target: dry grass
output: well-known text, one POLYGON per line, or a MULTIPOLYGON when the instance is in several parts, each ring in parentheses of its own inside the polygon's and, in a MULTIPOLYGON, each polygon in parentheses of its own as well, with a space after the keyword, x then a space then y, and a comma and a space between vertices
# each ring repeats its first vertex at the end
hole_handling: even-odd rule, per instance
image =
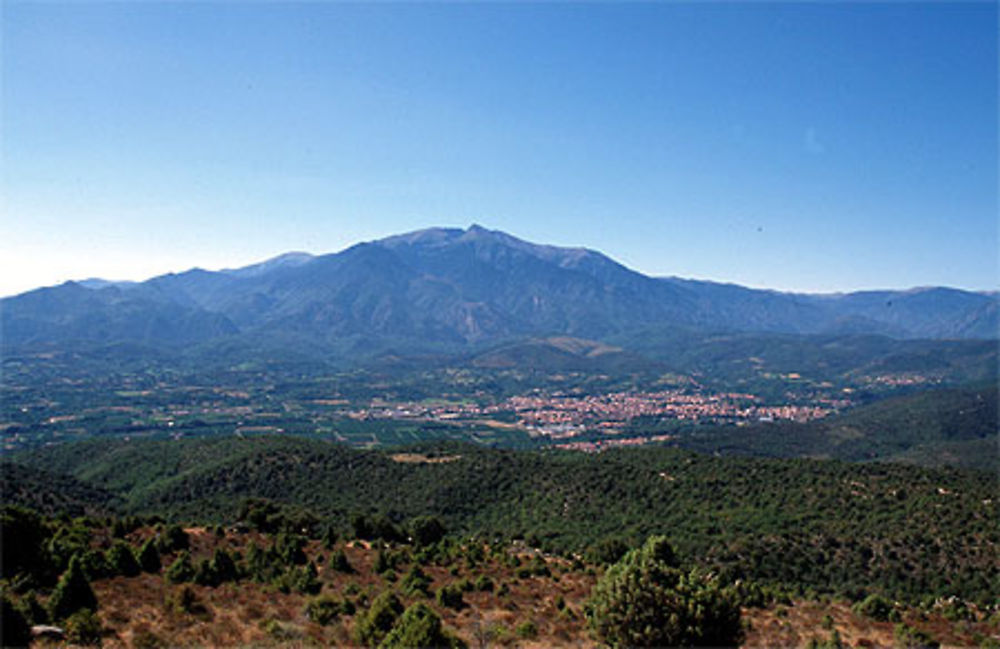
MULTIPOLYGON (((303 615, 307 597, 297 594, 283 594, 268 585, 243 582, 213 588, 189 585, 203 611, 188 614, 165 603, 180 586, 165 583, 161 575, 144 574, 133 578, 118 577, 93 583, 101 605, 99 616, 108 630, 105 647, 134 647, 157 639, 165 646, 243 647, 248 646, 350 646, 355 616, 343 616, 326 627, 310 621, 303 615)), ((442 565, 423 567, 432 582, 432 591, 458 580, 489 576, 495 584, 493 592, 468 591, 463 595, 467 606, 456 610, 438 605, 432 598, 401 597, 406 605, 422 599, 441 615, 443 623, 475 649, 488 647, 598 647, 588 633, 582 610, 596 577, 572 569, 566 561, 546 558, 552 577, 516 577, 516 570, 493 558, 471 568, 458 561, 458 575, 442 565), (523 623, 532 622, 538 634, 528 637, 517 634, 523 623)), ((894 624, 873 621, 854 613, 848 604, 799 601, 790 606, 775 605, 763 610, 744 610, 744 618, 750 626, 745 645, 753 647, 804 647, 811 638, 826 640, 831 632, 822 625, 828 614, 847 647, 892 647, 894 624)), ((372 571, 376 550, 366 543, 349 543, 343 548, 356 574, 341 574, 318 565, 324 592, 340 598, 351 592, 371 597, 394 585, 372 571)), ((1000 630, 981 623, 952 623, 937 615, 922 619, 913 611, 904 615, 904 622, 929 633, 946 647, 973 647, 978 634, 1000 636, 1000 630)), ((255 533, 228 533, 223 539, 204 529, 191 529, 192 554, 197 558, 210 556, 217 545, 244 552, 251 540, 264 547, 269 542, 255 533)), ((330 554, 313 541, 305 550, 310 559, 330 554)), ((138 530, 133 541, 146 537, 146 531, 138 530)), ((535 555, 526 551, 521 558, 525 563, 535 555)), ((164 557, 165 567, 175 557, 164 557)))

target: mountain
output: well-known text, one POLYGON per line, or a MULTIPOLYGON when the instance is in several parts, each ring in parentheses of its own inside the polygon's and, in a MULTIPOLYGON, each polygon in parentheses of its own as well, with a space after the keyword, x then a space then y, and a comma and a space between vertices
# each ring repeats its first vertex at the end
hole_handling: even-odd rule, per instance
POLYGON ((41 289, 1 300, 4 347, 81 342, 136 342, 178 346, 222 340, 279 340, 325 354, 348 355, 386 350, 479 350, 514 341, 562 336, 603 341, 645 329, 790 334, 876 334, 898 338, 997 338, 999 298, 995 295, 940 288, 827 295, 790 294, 701 281, 645 276, 593 250, 539 245, 475 225, 467 229, 433 228, 355 245, 335 254, 290 253, 252 266, 215 272, 197 269, 134 283, 90 280, 41 289))

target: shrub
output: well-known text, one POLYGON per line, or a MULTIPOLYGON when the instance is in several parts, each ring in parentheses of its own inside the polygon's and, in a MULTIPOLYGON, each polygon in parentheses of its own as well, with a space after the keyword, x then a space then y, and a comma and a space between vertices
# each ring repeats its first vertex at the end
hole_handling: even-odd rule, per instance
POLYGON ((694 645, 729 646, 738 644, 742 637, 739 606, 714 578, 695 570, 685 573, 674 566, 676 561, 673 551, 662 537, 652 537, 639 549, 630 551, 617 563, 611 566, 595 586, 585 608, 588 623, 602 641, 612 646, 689 646, 694 645))
POLYGON ((71 644, 86 646, 99 646, 102 642, 102 628, 99 618, 89 609, 82 609, 73 614, 65 622, 65 639, 71 644))
POLYGON ((529 620, 524 622, 523 622, 515 627, 515 634, 519 637, 525 639, 532 639, 538 636, 538 632, 536 624, 533 621, 529 620))
POLYGON ((412 520, 410 526, 410 535, 417 546, 427 546, 432 545, 440 541, 445 536, 446 532, 445 527, 437 517, 422 516, 412 520))
POLYGON ((129 577, 133 577, 141 574, 141 567, 134 554, 131 547, 123 541, 114 541, 114 543, 107 553, 107 561, 113 574, 129 577))
POLYGON ((482 592, 492 592, 494 589, 494 582, 491 577, 484 575, 479 575, 474 582, 474 590, 482 592))
POLYGON ((153 539, 149 539, 143 545, 140 550, 138 557, 139 564, 142 570, 149 573, 158 573, 162 566, 161 556, 153 539))
POLYGON ((192 581, 195 577, 196 572, 191 562, 190 554, 187 550, 183 550, 178 556, 172 564, 167 569, 165 573, 165 579, 171 583, 182 583, 192 581))
POLYGON ((355 572, 354 568, 351 566, 343 549, 337 547, 331 554, 328 561, 328 566, 333 570, 341 573, 350 574, 355 572))
POLYGON ((96 610, 98 605, 96 597, 80 566, 80 561, 78 555, 74 555, 70 560, 67 570, 60 578, 49 601, 49 610, 53 620, 60 620, 68 617, 81 609, 96 610))
POLYGON ((90 549, 83 553, 80 558, 81 564, 81 568, 88 579, 93 580, 104 578, 113 575, 115 571, 109 563, 107 556, 103 551, 95 549, 90 549))
POLYGON ((165 606, 167 610, 173 613, 181 615, 192 615, 200 617, 207 616, 208 611, 198 598, 195 592, 190 586, 185 585, 168 593, 165 599, 165 606))
POLYGON ((377 646, 390 631, 399 617, 403 612, 403 607, 398 597, 392 591, 385 591, 374 600, 368 610, 358 616, 354 631, 356 643, 366 646, 377 646))
POLYGON ((629 547, 622 539, 615 537, 611 537, 603 539, 586 550, 586 557, 589 563, 604 565, 610 565, 615 563, 621 559, 628 551, 629 547))
POLYGON ((160 553, 168 553, 190 549, 190 539, 188 534, 178 525, 170 525, 157 538, 157 548, 160 553))
POLYGON ((329 595, 323 595, 310 599, 307 603, 305 609, 305 614, 308 619, 321 625, 325 626, 336 620, 340 615, 348 613, 343 602, 337 600, 329 595))
POLYGON ((288 566, 305 564, 308 560, 303 550, 307 540, 303 537, 295 534, 280 533, 277 537, 274 544, 274 551, 281 562, 288 566))
POLYGON ((463 596, 463 590, 460 584, 452 583, 441 587, 436 594, 436 599, 439 604, 457 610, 462 609, 466 605, 463 596))
POLYGON ((400 586, 405 594, 412 596, 424 595, 425 596, 429 595, 429 590, 431 583, 431 579, 423 571, 419 566, 414 564, 405 575, 400 583, 400 586))
POLYGON ((0 642, 5 646, 21 647, 29 644, 31 640, 31 623, 18 608, 4 595, 0 599, 0 607, 2 607, 2 626, 0 626, 0 642))
POLYGON ((895 609, 892 603, 883 597, 877 594, 872 594, 867 596, 864 600, 854 605, 853 610, 859 614, 863 615, 877 621, 899 621, 899 613, 895 609))
POLYGON ((939 649, 940 643, 934 640, 926 633, 902 623, 898 623, 895 627, 894 632, 895 646, 899 649, 939 649))
POLYGON ((443 630, 440 617, 423 602, 409 606, 380 644, 380 649, 402 649, 416 647, 427 648, 434 647, 457 648, 466 646, 462 641, 443 630))

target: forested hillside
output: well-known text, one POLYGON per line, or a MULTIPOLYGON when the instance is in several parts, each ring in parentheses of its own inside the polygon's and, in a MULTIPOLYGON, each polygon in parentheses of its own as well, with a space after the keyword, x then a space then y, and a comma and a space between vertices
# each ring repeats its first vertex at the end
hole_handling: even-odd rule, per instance
POLYGON ((846 464, 842 462, 711 457, 672 449, 621 450, 592 456, 571 453, 497 451, 471 445, 439 445, 400 451, 359 451, 324 442, 263 437, 161 442, 100 442, 54 447, 17 457, 23 465, 64 473, 115 496, 123 512, 205 522, 230 522, 247 498, 260 498, 306 511, 317 520, 331 520, 346 530, 354 514, 380 517, 392 523, 427 514, 440 517, 450 530, 483 538, 523 538, 532 545, 558 553, 591 552, 614 539, 633 545, 652 534, 664 534, 688 560, 801 592, 859 594, 874 590, 901 599, 956 595, 985 602, 993 596, 1000 570, 995 560, 1000 546, 993 475, 882 464, 846 464))

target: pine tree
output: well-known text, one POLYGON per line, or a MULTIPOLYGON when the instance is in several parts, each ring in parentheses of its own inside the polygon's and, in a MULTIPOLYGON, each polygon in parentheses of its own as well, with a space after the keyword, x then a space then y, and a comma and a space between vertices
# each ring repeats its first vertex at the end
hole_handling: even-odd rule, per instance
POLYGON ((139 563, 143 571, 151 573, 158 573, 162 566, 162 562, 160 554, 153 539, 149 539, 141 548, 138 558, 139 563))
POLYGON ((80 566, 80 560, 78 555, 73 555, 66 570, 59 580, 49 601, 49 609, 53 620, 62 620, 81 609, 96 610, 98 605, 96 597, 80 566))

